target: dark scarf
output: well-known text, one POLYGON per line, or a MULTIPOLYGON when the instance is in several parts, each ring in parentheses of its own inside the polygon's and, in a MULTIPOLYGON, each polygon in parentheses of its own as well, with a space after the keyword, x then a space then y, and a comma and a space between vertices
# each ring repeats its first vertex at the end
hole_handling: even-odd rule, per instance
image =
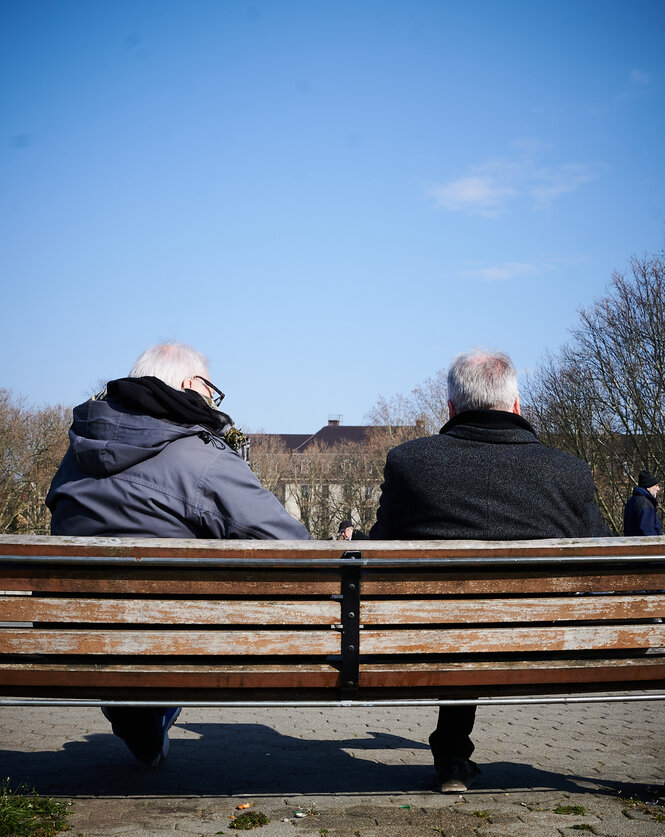
POLYGON ((233 425, 232 419, 225 413, 209 407, 202 396, 193 390, 177 390, 153 375, 135 378, 122 378, 108 382, 106 391, 108 396, 128 409, 139 413, 185 425, 201 425, 217 435, 224 435, 233 425))

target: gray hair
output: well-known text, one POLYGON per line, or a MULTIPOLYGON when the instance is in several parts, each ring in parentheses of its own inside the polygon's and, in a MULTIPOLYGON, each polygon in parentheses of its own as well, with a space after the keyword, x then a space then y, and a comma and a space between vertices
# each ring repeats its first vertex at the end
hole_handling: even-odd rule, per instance
POLYGON ((155 376, 176 389, 181 389, 182 382, 186 379, 199 375, 207 377, 208 362, 205 356, 191 346, 176 342, 170 342, 151 347, 147 350, 137 359, 129 373, 129 377, 155 376))
POLYGON ((448 388, 448 397, 458 413, 471 410, 498 410, 511 411, 518 396, 517 372, 510 358, 506 353, 474 349, 473 351, 456 355, 449 368, 447 380, 448 388))

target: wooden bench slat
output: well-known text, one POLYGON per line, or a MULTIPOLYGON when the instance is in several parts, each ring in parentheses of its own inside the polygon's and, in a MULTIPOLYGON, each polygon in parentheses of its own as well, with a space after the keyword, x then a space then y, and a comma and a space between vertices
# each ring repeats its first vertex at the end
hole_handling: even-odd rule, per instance
MULTIPOLYGON (((67 567, 44 568, 32 566, 21 571, 13 567, 0 567, 0 589, 8 591, 92 595, 108 595, 121 594, 131 590, 134 595, 173 596, 190 597, 204 595, 273 595, 331 595, 339 591, 339 575, 313 572, 305 574, 296 572, 273 573, 256 571, 243 575, 229 571, 208 570, 199 572, 180 570, 168 575, 156 568, 154 572, 124 568, 104 569, 81 568, 75 571, 67 567)), ((642 573, 616 571, 593 574, 580 568, 576 572, 563 575, 549 576, 545 573, 475 573, 471 574, 419 572, 406 580, 396 573, 375 571, 366 575, 362 584, 363 594, 367 596, 498 595, 528 595, 565 593, 650 590, 665 590, 665 570, 646 570, 642 573)))
POLYGON ((405 665, 375 664, 360 665, 359 686, 374 689, 385 688, 432 687, 443 690, 455 687, 492 686, 514 686, 527 684, 544 686, 566 684, 577 687, 592 684, 625 682, 627 687, 635 681, 662 681, 665 677, 665 657, 657 658, 644 657, 638 662, 632 659, 582 660, 476 661, 472 659, 463 663, 421 663, 405 665))
POLYGON ((364 577, 362 589, 365 596, 419 596, 448 595, 525 595, 569 593, 602 593, 607 591, 628 592, 641 590, 656 591, 665 589, 665 571, 654 569, 639 574, 620 570, 593 575, 591 570, 584 571, 581 567, 575 572, 570 572, 564 575, 548 575, 544 573, 471 573, 463 575, 456 573, 412 573, 407 580, 397 574, 376 571, 364 577))
POLYGON ((335 624, 340 622, 340 604, 333 601, 217 601, 132 599, 118 600, 98 599, 46 598, 0 596, 0 621, 67 623, 77 622, 133 624, 213 624, 312 625, 335 624))
MULTIPOLYGON (((231 666, 222 664, 198 665, 54 664, 50 663, 10 664, 0 664, 0 684, 3 688, 26 686, 34 688, 65 687, 87 689, 97 686, 105 688, 179 688, 223 689, 262 688, 268 689, 303 688, 336 688, 339 684, 339 673, 332 664, 246 665, 231 666)), ((590 683, 596 684, 624 682, 628 688, 631 682, 665 680, 665 657, 655 658, 645 657, 641 661, 613 659, 558 661, 471 661, 463 663, 433 661, 413 664, 363 663, 359 673, 359 687, 378 691, 405 688, 429 688, 442 695, 452 688, 507 685, 558 686, 582 687, 590 683)))
POLYGON ((229 631, 222 630, 196 631, 191 630, 181 631, 170 630, 152 631, 121 630, 113 631, 89 630, 71 630, 9 629, 0 629, 0 654, 103 654, 132 655, 143 654, 166 655, 272 655, 327 655, 340 653, 340 634, 332 630, 322 630, 309 632, 281 630, 229 631))
POLYGON ((235 688, 333 688, 339 686, 340 673, 332 663, 306 663, 298 662, 283 664, 226 665, 221 663, 194 665, 148 663, 141 665, 97 663, 92 664, 70 663, 0 663, 0 687, 27 685, 34 687, 63 686, 89 688, 95 686, 141 688, 171 688, 187 686, 212 689, 235 688))
POLYGON ((598 620, 619 620, 652 618, 665 616, 665 595, 625 596, 594 596, 553 597, 545 599, 523 598, 516 599, 494 598, 477 600, 455 599, 432 600, 414 599, 366 600, 361 602, 360 620, 364 625, 381 624, 455 623, 478 623, 598 620))
POLYGON ((616 626, 601 625, 597 626, 484 628, 476 629, 433 629, 390 631, 379 629, 361 631, 361 651, 365 654, 431 654, 454 653, 538 652, 573 651, 646 648, 665 646, 665 625, 642 625, 616 626))
POLYGON ((173 596, 190 597, 200 595, 232 596, 237 595, 331 595, 339 591, 339 576, 332 573, 314 572, 306 574, 286 571, 278 574, 264 571, 250 572, 175 570, 171 574, 157 568, 152 571, 128 568, 82 568, 74 570, 68 567, 32 567, 21 570, 11 567, 0 567, 0 589, 11 591, 30 591, 43 593, 115 595, 132 591, 133 595, 173 596))

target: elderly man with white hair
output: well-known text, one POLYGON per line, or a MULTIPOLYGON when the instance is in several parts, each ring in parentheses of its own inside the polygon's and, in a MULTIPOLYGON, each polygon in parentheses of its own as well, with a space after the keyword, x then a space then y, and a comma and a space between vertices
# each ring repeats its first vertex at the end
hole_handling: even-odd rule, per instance
MULTIPOLYGON (((522 417, 515 366, 507 354, 478 349, 455 357, 448 371, 448 406, 450 419, 437 435, 406 442, 388 452, 377 520, 369 535, 373 539, 433 540, 438 539, 518 540, 543 538, 607 536, 611 534, 594 502, 594 484, 589 466, 573 456, 542 445, 529 423, 522 417)), ((471 785, 479 771, 470 757, 475 747, 470 739, 475 717, 475 706, 440 707, 438 724, 429 741, 434 758, 438 789, 442 792, 461 792, 471 785)))
MULTIPOLYGON (((144 537, 274 539, 310 539, 309 534, 261 484, 234 448, 231 417, 218 409, 224 394, 211 382, 207 359, 194 348, 177 342, 152 346, 138 358, 128 377, 110 381, 103 392, 74 409, 68 450, 54 478, 46 502, 52 513, 51 530, 54 535, 144 537)), ((177 707, 168 709, 106 708, 102 711, 138 760, 151 767, 163 762, 168 750, 168 730, 180 711, 177 707)))

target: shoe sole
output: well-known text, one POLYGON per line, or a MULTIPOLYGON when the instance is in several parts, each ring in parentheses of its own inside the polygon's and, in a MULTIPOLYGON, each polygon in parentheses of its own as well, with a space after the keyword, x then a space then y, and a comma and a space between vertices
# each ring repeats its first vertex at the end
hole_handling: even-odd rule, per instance
POLYGON ((440 793, 462 793, 466 791, 470 785, 469 786, 465 785, 462 781, 458 780, 451 780, 440 785, 438 789, 440 793))

